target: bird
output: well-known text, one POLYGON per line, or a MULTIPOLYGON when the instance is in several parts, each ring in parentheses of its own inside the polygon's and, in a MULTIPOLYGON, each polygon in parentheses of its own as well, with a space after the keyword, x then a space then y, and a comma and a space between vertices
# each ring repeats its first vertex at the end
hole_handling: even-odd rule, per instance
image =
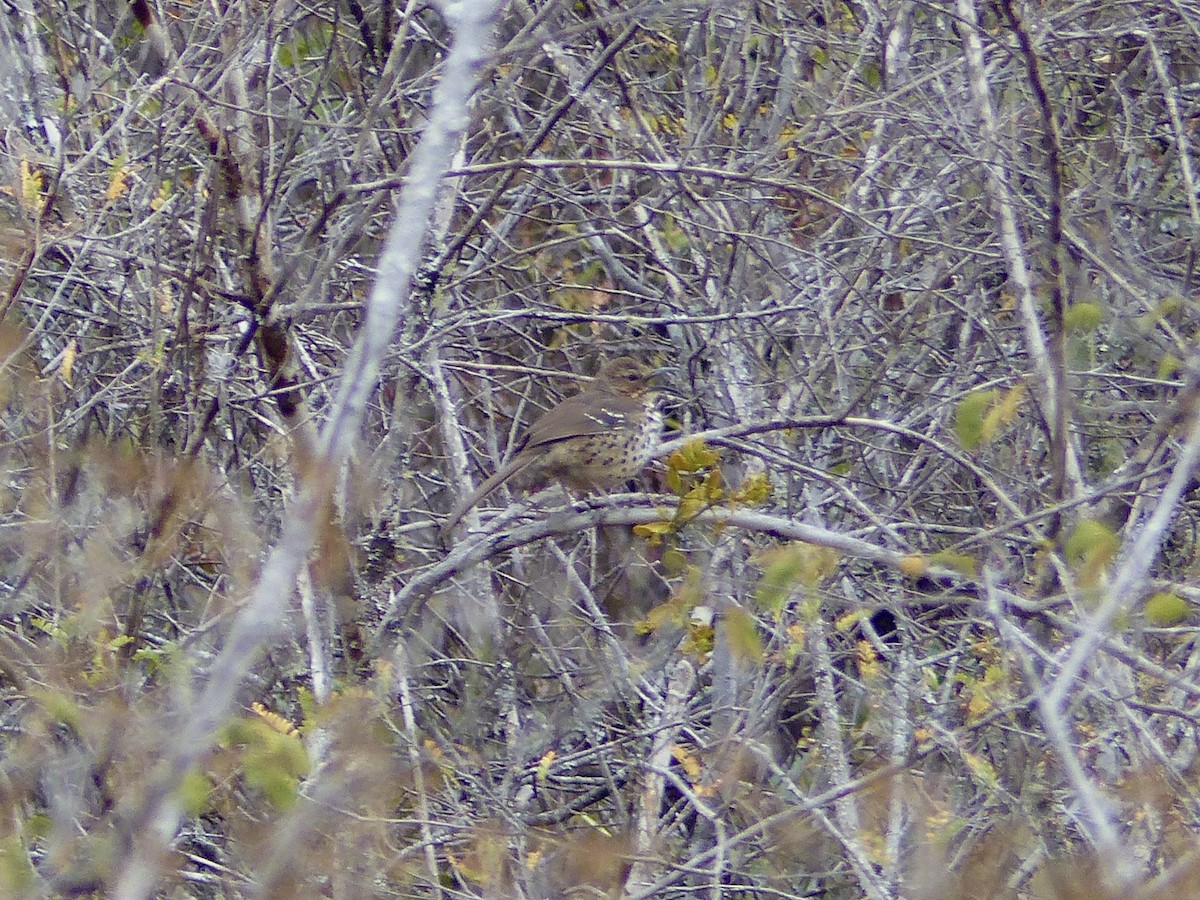
POLYGON ((532 486, 557 481, 582 492, 615 487, 636 475, 652 458, 662 430, 663 418, 651 380, 657 371, 631 357, 621 356, 604 362, 592 384, 579 394, 566 398, 534 420, 516 446, 512 457, 456 506, 440 530, 447 536, 470 509, 515 476, 532 486))

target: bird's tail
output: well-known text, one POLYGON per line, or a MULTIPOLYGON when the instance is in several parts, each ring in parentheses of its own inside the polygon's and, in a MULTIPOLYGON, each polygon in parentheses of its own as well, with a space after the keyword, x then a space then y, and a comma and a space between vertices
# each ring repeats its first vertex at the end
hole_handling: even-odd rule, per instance
POLYGON ((514 458, 486 479, 470 494, 456 506, 440 529, 443 537, 448 536, 454 528, 468 511, 501 486, 525 467, 526 461, 514 458))

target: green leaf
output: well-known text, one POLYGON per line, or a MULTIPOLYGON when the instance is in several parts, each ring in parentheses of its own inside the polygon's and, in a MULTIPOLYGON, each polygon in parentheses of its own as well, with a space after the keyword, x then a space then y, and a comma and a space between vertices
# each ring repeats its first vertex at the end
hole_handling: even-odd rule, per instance
POLYGON ((985 440, 984 425, 987 414, 1000 397, 1000 392, 995 389, 980 391, 969 394, 960 401, 956 410, 954 429, 961 445, 968 450, 974 449, 985 440))
POLYGON ((207 809, 212 788, 212 783, 207 776, 198 771, 189 771, 184 777, 176 788, 175 795, 188 816, 198 816, 207 809))
POLYGON ((1096 586, 1101 576, 1116 554, 1120 544, 1118 536, 1102 523, 1094 520, 1081 520, 1067 540, 1064 547, 1066 558, 1079 574, 1081 585, 1085 587, 1096 586))
POLYGON ((933 554, 927 559, 930 564, 950 569, 968 577, 975 577, 978 573, 978 563, 975 557, 968 554, 960 553, 948 550, 944 550, 933 554))
POLYGON ((18 837, 13 836, 0 841, 0 889, 4 890, 6 896, 35 896, 33 889, 37 881, 28 852, 18 837))
POLYGON ((1180 371, 1182 367, 1182 361, 1177 357, 1171 354, 1166 354, 1159 362, 1156 373, 1156 377, 1164 380, 1170 378, 1180 371))
POLYGON ((1177 595, 1167 592, 1157 592, 1146 601, 1144 609, 1146 620, 1152 624, 1165 626, 1173 624, 1185 618, 1191 612, 1190 604, 1185 600, 1177 595))
POLYGON ((1107 562, 1112 559, 1119 545, 1119 541, 1115 533, 1098 520, 1081 520, 1067 539, 1064 548, 1068 561, 1076 565, 1101 560, 1107 562))
POLYGON ((755 592, 756 604, 765 611, 778 612, 786 602, 797 585, 815 586, 835 570, 839 556, 830 549, 800 542, 766 550, 753 560, 765 570, 755 592))
POLYGON ((728 640, 731 653, 735 659, 754 664, 760 664, 763 658, 762 643, 755 620, 749 613, 738 607, 732 607, 726 611, 723 619, 725 632, 728 640))
POLYGON ((76 701, 65 693, 52 689, 39 689, 31 693, 31 699, 35 700, 43 709, 51 721, 67 726, 73 729, 78 726, 81 716, 81 711, 76 701))
POLYGON ((299 788, 299 779, 276 765, 269 758, 255 757, 246 760, 243 771, 247 784, 259 790, 276 809, 283 810, 289 809, 298 798, 299 788))
POLYGON ((1103 318, 1103 310, 1098 304, 1090 302, 1080 302, 1071 305, 1064 313, 1063 320, 1064 329, 1068 333, 1092 333, 1097 329, 1103 318))
POLYGON ((677 549, 668 549, 663 552, 661 560, 661 564, 665 573, 670 577, 681 575, 686 571, 688 563, 688 559, 686 555, 677 549))

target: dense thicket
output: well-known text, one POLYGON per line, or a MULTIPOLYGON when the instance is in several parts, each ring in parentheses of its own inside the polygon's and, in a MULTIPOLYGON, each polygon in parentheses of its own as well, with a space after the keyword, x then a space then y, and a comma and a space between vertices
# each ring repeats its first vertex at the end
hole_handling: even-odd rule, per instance
POLYGON ((490 4, 8 0, 0 9, 0 887, 4 896, 339 897, 1078 897, 1179 897, 1199 893, 1195 624, 1200 361, 1196 360, 1200 10, 1190 3, 659 2, 510 0, 477 31, 467 20, 490 4), (526 422, 622 353, 665 368, 670 444, 640 481, 609 497, 496 494, 445 543, 436 528, 447 511, 503 459, 526 422), (374 384, 376 358, 362 334, 390 340, 365 410, 345 384, 374 384))

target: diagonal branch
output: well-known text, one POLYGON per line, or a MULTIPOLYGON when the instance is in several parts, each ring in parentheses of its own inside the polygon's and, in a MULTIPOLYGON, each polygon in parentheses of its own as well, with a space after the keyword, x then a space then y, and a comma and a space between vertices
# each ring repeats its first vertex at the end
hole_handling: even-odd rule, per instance
POLYGON ((127 832, 132 848, 114 895, 122 900, 141 900, 153 894, 164 852, 173 838, 185 813, 175 789, 210 748, 220 723, 234 710, 236 691, 262 649, 280 635, 296 580, 312 546, 335 474, 353 448, 391 336, 402 318, 414 271, 419 262, 439 184, 451 161, 454 147, 469 121, 468 106, 485 53, 492 19, 500 7, 498 0, 471 0, 446 4, 445 15, 455 26, 455 39, 445 65, 444 77, 435 91, 431 118, 412 157, 409 179, 402 192, 367 304, 366 314, 328 421, 321 432, 313 464, 303 474, 297 497, 278 542, 270 554, 254 592, 237 617, 206 684, 180 714, 181 727, 166 750, 164 763, 152 781, 144 806, 127 832))

